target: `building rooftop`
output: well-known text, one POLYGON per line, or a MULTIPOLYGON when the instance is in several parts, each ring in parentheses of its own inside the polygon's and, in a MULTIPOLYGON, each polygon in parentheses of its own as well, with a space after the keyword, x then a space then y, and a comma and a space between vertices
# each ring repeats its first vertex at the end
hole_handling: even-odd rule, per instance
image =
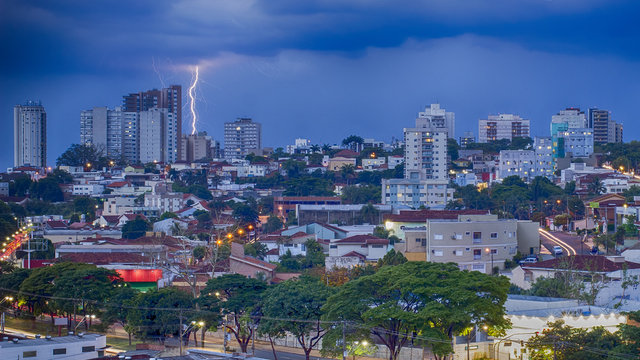
POLYGON ((20 340, 16 342, 11 341, 9 342, 0 342, 0 349, 4 348, 29 347, 45 345, 56 344, 67 344, 69 343, 95 341, 101 337, 105 337, 105 335, 97 334, 85 334, 81 336, 72 335, 59 337, 50 337, 48 338, 44 337, 37 339, 30 339, 20 340))

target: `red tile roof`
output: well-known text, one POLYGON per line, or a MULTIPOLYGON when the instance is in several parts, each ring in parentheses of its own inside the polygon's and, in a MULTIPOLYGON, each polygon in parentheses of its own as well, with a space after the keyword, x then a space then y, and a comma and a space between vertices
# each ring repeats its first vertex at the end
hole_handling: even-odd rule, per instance
POLYGON ((640 269, 640 264, 631 262, 615 262, 604 256, 582 255, 573 255, 575 256, 564 257, 547 260, 522 266, 523 269, 556 269, 560 271, 563 269, 570 269, 576 271, 588 271, 605 272, 605 273, 622 270, 625 264, 628 269, 640 269))
POLYGON ((366 261, 366 256, 355 251, 352 251, 348 253, 341 256, 342 257, 357 257, 364 261, 365 259, 366 261))
POLYGON ((469 210, 429 210, 407 211, 402 211, 398 214, 388 214, 383 217, 384 221, 405 222, 424 222, 428 219, 457 219, 459 215, 481 215, 490 214, 489 210, 469 210))
POLYGON ((73 253, 65 254, 55 260, 55 262, 66 262, 85 263, 98 265, 115 264, 141 264, 150 263, 150 259, 147 257, 132 253, 99 253, 89 252, 87 253, 73 253))
POLYGON ((279 250, 278 248, 274 248, 266 252, 266 255, 279 255, 279 250))
POLYGON ((118 188, 126 186, 130 186, 131 184, 127 181, 117 181, 107 185, 107 187, 114 188, 118 188))
POLYGON ((355 158, 359 156, 360 155, 359 153, 348 149, 344 149, 334 154, 333 158, 337 157, 354 158, 355 158))
POLYGON ((356 244, 369 245, 376 244, 389 245, 389 239, 384 239, 371 235, 354 235, 346 238, 333 241, 332 243, 347 244, 356 244))
POLYGON ((62 221, 51 220, 46 222, 47 226, 48 226, 53 229, 66 229, 68 228, 66 223, 62 221))

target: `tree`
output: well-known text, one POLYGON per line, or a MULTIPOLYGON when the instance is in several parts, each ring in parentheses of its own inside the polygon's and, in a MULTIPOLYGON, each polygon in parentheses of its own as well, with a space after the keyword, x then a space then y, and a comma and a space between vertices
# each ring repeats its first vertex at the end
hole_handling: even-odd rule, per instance
POLYGON ((31 183, 30 190, 31 197, 45 201, 52 202, 59 202, 64 201, 64 195, 59 185, 56 180, 52 178, 47 177, 35 182, 31 183))
POLYGON ((356 135, 351 135, 342 140, 342 145, 347 147, 354 151, 359 151, 361 147, 365 140, 361 137, 356 135))
POLYGON ((107 166, 108 161, 101 150, 92 145, 72 144, 66 151, 59 156, 56 162, 56 166, 72 166, 98 169, 107 166))
POLYGON ((453 138, 448 138, 447 141, 447 153, 450 157, 452 162, 458 159, 459 155, 459 151, 460 147, 456 140, 453 138))
POLYGON ((599 195, 605 192, 606 190, 603 183, 601 179, 595 176, 591 182, 587 184, 587 188, 590 194, 599 195))
POLYGON ((366 222, 370 224, 375 224, 380 222, 378 209, 372 204, 368 203, 361 208, 360 213, 361 216, 364 222, 366 222))
POLYGON ((310 353, 326 333, 328 327, 321 322, 322 308, 333 290, 317 279, 305 276, 299 279, 286 281, 271 288, 265 292, 262 309, 263 317, 260 323, 261 332, 291 333, 295 337, 305 354, 306 359, 310 360, 310 353))
POLYGON ((377 265, 376 265, 378 269, 384 266, 391 266, 403 264, 408 261, 404 255, 400 252, 396 252, 393 248, 382 257, 382 258, 378 260, 377 265))
POLYGON ((17 196, 21 197, 26 195, 30 188, 32 182, 30 177, 26 174, 22 174, 9 183, 9 196, 17 196))
POLYGON ((242 225, 257 223, 258 219, 258 214, 255 209, 248 205, 243 203, 240 203, 235 205, 232 213, 232 217, 242 225))
POLYGON ((127 317, 127 321, 132 330, 134 329, 136 337, 146 340, 154 339, 164 344, 166 337, 170 335, 181 335, 180 323, 186 324, 188 319, 196 312, 193 309, 193 297, 188 293, 173 287, 157 290, 153 289, 143 293, 139 293, 134 300, 134 307, 128 311, 127 317))
POLYGON ((340 169, 340 175, 344 182, 345 181, 348 185, 350 184, 350 180, 355 176, 355 166, 351 164, 344 164, 340 169))
POLYGON ((192 250, 193 256, 196 260, 201 261, 204 259, 207 253, 207 249, 203 246, 197 246, 192 250))
POLYGON ((135 300, 138 295, 138 291, 128 286, 116 287, 110 298, 102 316, 100 318, 101 322, 104 326, 106 328, 113 324, 119 324, 128 334, 129 345, 131 345, 132 339, 132 335, 135 329, 131 327, 128 320, 131 309, 135 304, 135 300))
POLYGON ((380 186, 372 185, 362 185, 358 186, 348 186, 343 188, 341 197, 344 203, 351 204, 358 204, 379 203, 381 200, 381 190, 380 186))
POLYGON ((136 219, 128 221, 122 228, 122 238, 127 239, 136 239, 141 237, 145 235, 146 231, 147 231, 151 228, 150 224, 139 216, 136 219))
POLYGON ((562 277, 538 277, 533 283, 531 289, 529 289, 528 294, 535 296, 546 297, 565 298, 576 299, 579 295, 581 288, 574 282, 568 282, 562 277))
POLYGON ((176 218, 178 217, 177 214, 176 214, 172 212, 166 212, 162 213, 159 219, 160 221, 171 218, 176 218))
POLYGON ((255 242, 248 243, 244 245, 245 254, 251 256, 256 257, 254 258, 264 259, 268 250, 267 246, 260 242, 255 241, 255 242))
POLYGON ((315 239, 310 239, 305 242, 306 255, 303 259, 302 264, 302 269, 307 269, 315 267, 320 267, 324 266, 325 262, 325 255, 322 247, 315 239))
POLYGON ((267 221, 262 227, 263 232, 267 233, 271 233, 276 231, 282 229, 283 225, 281 218, 273 214, 271 214, 267 219, 267 221))
POLYGON ((238 274, 230 274, 208 280, 206 286, 201 292, 201 298, 205 301, 212 303, 219 299, 222 314, 230 317, 231 322, 224 325, 235 337, 242 351, 246 353, 249 342, 253 336, 254 328, 254 323, 258 320, 257 316, 260 309, 262 296, 267 287, 265 282, 238 274))
MULTIPOLYGON (((491 334, 501 335, 510 324, 504 317, 504 304, 509 286, 508 278, 491 276, 477 272, 462 271, 454 264, 415 262, 407 262, 400 265, 383 267, 373 274, 350 281, 341 287, 338 292, 329 298, 324 308, 325 320, 339 322, 345 321, 355 326, 348 328, 365 329, 388 348, 390 353, 389 360, 398 360, 400 349, 411 341, 416 341, 414 334, 420 333, 425 342, 422 346, 430 346, 436 356, 441 357, 451 353, 452 349, 451 342, 453 336, 475 324, 489 325, 491 334)), ((342 332, 342 327, 336 327, 332 332, 342 332)), ((332 342, 326 340, 325 345, 332 346, 332 342)))
POLYGON ((612 333, 600 326, 588 329, 575 328, 565 325, 563 320, 558 320, 554 322, 547 323, 547 328, 540 334, 536 334, 527 341, 527 349, 531 351, 530 358, 534 360, 552 359, 563 360, 625 358, 636 358, 640 353, 636 345, 630 347, 626 346, 624 335, 620 330, 612 333))

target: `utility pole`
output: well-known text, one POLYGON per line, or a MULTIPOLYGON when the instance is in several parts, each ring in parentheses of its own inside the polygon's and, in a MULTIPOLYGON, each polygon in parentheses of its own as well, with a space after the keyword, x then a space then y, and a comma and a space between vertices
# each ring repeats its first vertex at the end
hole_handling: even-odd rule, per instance
POLYGON ((345 326, 345 322, 343 319, 342 324, 342 360, 346 360, 347 353, 346 350, 346 346, 345 333, 346 331, 345 326))
POLYGON ((252 334, 252 356, 255 356, 255 342, 256 330, 256 326, 255 321, 252 325, 253 329, 252 334))
POLYGON ((182 312, 182 311, 180 308, 179 315, 179 352, 181 357, 183 354, 183 346, 182 341, 183 331, 182 312))

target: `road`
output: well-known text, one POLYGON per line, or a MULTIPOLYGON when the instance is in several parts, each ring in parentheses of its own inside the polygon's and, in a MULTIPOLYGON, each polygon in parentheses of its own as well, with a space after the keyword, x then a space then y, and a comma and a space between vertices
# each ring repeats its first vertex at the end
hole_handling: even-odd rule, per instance
POLYGON ((543 229, 539 229, 541 243, 543 247, 549 250, 550 253, 553 254, 553 246, 559 246, 562 248, 565 255, 589 254, 590 246, 582 243, 582 237, 577 235, 573 235, 561 232, 550 232, 543 229))

